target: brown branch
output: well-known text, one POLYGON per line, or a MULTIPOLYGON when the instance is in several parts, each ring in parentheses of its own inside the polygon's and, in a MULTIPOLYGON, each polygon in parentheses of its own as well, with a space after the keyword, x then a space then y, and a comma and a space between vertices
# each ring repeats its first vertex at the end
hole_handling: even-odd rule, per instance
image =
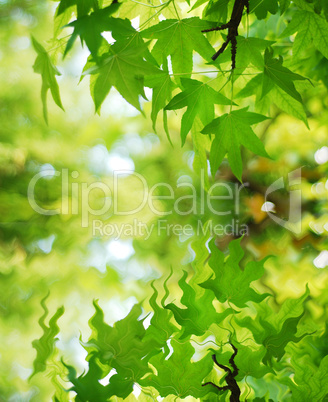
POLYGON ((210 385, 214 386, 217 390, 221 391, 225 391, 229 390, 231 393, 230 398, 230 402, 240 402, 240 398, 241 392, 236 380, 235 379, 239 373, 239 369, 236 365, 234 360, 239 350, 230 342, 231 347, 233 348, 234 352, 230 358, 229 362, 233 370, 223 365, 218 362, 215 354, 212 355, 212 358, 215 364, 226 372, 227 374, 224 380, 227 384, 226 386, 220 387, 213 383, 209 382, 201 385, 203 386, 210 385))
POLYGON ((232 70, 234 70, 236 66, 237 39, 238 33, 238 29, 241 22, 242 17, 245 6, 246 8, 246 12, 249 13, 249 0, 235 0, 234 6, 232 12, 229 22, 225 24, 218 27, 213 28, 204 30, 202 32, 220 31, 223 30, 228 29, 228 34, 226 40, 222 45, 220 49, 212 56, 212 60, 215 61, 219 55, 223 53, 230 42, 231 44, 231 50, 232 70))

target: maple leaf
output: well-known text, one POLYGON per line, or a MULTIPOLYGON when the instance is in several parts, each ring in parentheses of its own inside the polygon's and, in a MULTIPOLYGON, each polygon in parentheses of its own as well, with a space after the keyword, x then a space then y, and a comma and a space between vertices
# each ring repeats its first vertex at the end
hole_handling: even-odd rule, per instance
POLYGON ((69 8, 75 5, 77 8, 77 13, 78 17, 81 17, 88 14, 89 13, 91 9, 96 10, 99 8, 98 1, 96 0, 61 0, 59 5, 57 9, 57 16, 61 15, 63 13, 69 8))
POLYGON ((273 370, 261 363, 266 353, 266 349, 262 346, 257 350, 252 349, 251 347, 242 345, 238 345, 238 353, 235 358, 235 362, 238 368, 239 372, 237 378, 239 381, 246 377, 250 376, 254 378, 262 378, 266 374, 273 371, 273 370))
POLYGON ((171 339, 171 346, 173 349, 173 353, 168 359, 164 353, 157 355, 150 359, 151 365, 155 367, 158 375, 152 374, 138 382, 143 386, 152 386, 159 391, 161 396, 175 395, 184 398, 191 396, 198 398, 205 395, 210 391, 201 386, 203 379, 209 374, 212 369, 213 365, 212 359, 208 355, 196 362, 192 362, 192 358, 195 352, 195 350, 189 342, 183 343, 175 339, 171 339))
POLYGON ((295 58, 299 58, 302 52, 308 48, 312 43, 319 52, 321 52, 324 57, 328 58, 328 22, 318 14, 306 10, 302 10, 294 13, 292 20, 285 30, 281 33, 280 37, 285 37, 290 36, 298 32, 293 45, 293 54, 295 58))
POLYGON ((176 110, 187 106, 187 110, 184 114, 181 121, 181 139, 182 145, 184 145, 186 138, 192 127, 192 125, 197 115, 199 116, 204 126, 214 119, 214 104, 223 105, 230 105, 231 101, 223 95, 216 91, 205 83, 195 80, 187 78, 181 78, 181 85, 185 89, 174 97, 165 108, 165 110, 176 110))
POLYGON ((281 15, 284 14, 290 5, 291 0, 279 0, 280 9, 281 15))
MULTIPOLYGON (((78 376, 74 367, 68 365, 63 362, 64 365, 68 371, 68 377, 69 381, 74 385, 70 390, 76 392, 78 400, 84 401, 95 400, 99 402, 104 402, 108 401, 108 397, 111 396, 116 395, 117 393, 109 393, 108 387, 103 386, 99 381, 104 375, 103 371, 97 361, 97 356, 94 354, 89 357, 88 366, 88 371, 78 376)), ((126 388, 126 392, 123 394, 118 393, 122 397, 128 396, 133 385, 133 383, 129 386, 125 384, 126 388)))
POLYGON ((278 1, 276 0, 249 0, 250 10, 250 12, 255 12, 256 15, 259 20, 264 19, 266 18, 268 11, 272 14, 276 14, 278 10, 278 1))
POLYGON ((57 68, 53 64, 48 54, 42 45, 32 36, 32 43, 34 48, 38 55, 33 66, 35 72, 41 75, 42 79, 41 97, 43 105, 43 112, 45 121, 48 122, 47 101, 47 93, 49 89, 55 102, 60 108, 64 110, 61 100, 59 90, 58 84, 56 78, 56 74, 57 76, 61 75, 57 68))
POLYGON ((100 65, 92 65, 88 64, 89 68, 83 74, 94 74, 90 82, 91 88, 91 92, 95 105, 96 111, 99 112, 101 105, 109 92, 113 85, 128 102, 140 111, 139 94, 145 98, 143 86, 143 81, 144 75, 152 75, 159 74, 160 70, 155 66, 144 60, 143 57, 145 50, 145 45, 135 47, 134 41, 118 41, 109 47, 109 51, 102 55, 100 65))
POLYGON ((228 154, 228 159, 233 172, 240 181, 242 173, 242 160, 240 151, 240 147, 243 146, 260 156, 269 157, 264 148, 263 144, 252 130, 251 126, 267 119, 267 117, 255 113, 247 112, 248 108, 244 108, 223 115, 215 119, 202 130, 202 134, 216 134, 212 143, 210 153, 210 162, 212 174, 214 176, 222 161, 225 155, 228 154))
MULTIPOLYGON (((148 342, 148 344, 152 344, 153 348, 153 352, 156 353, 156 348, 153 346, 155 345, 161 348, 164 346, 165 351, 168 351, 167 342, 173 333, 177 331, 177 329, 171 322, 172 313, 168 309, 162 308, 158 305, 156 301, 158 294, 158 292, 154 286, 153 281, 151 285, 154 291, 154 292, 149 301, 149 303, 152 308, 154 313, 152 317, 150 322, 150 326, 148 327, 144 338, 144 342, 148 342)), ((166 282, 163 287, 166 288, 166 282)))
POLYGON ((298 102, 293 98, 289 96, 283 91, 279 87, 275 87, 269 94, 270 98, 276 105, 280 109, 285 113, 289 114, 304 122, 304 123, 308 129, 309 127, 305 110, 304 105, 298 102))
POLYGON ((281 56, 277 59, 273 58, 273 50, 268 50, 268 48, 265 52, 265 61, 263 77, 262 92, 262 97, 269 93, 275 85, 279 86, 285 92, 296 100, 302 103, 302 99, 300 94, 296 89, 293 81, 298 80, 305 80, 306 78, 292 72, 287 68, 283 66, 283 60, 281 56))
POLYGON ((151 117, 154 131, 156 132, 156 122, 159 111, 163 109, 164 121, 164 127, 169 140, 169 133, 167 128, 166 119, 166 111, 164 108, 168 101, 172 96, 172 91, 174 87, 174 83, 172 81, 168 71, 167 66, 163 65, 163 70, 158 74, 151 76, 147 76, 145 79, 145 86, 153 89, 152 96, 152 106, 151 117))
POLYGON ((44 313, 38 321, 40 326, 43 330, 43 334, 40 339, 34 340, 32 343, 33 347, 37 350, 37 355, 33 363, 34 370, 31 377, 38 373, 46 370, 47 361, 51 356, 53 354, 55 343, 57 340, 56 336, 59 332, 59 328, 57 324, 58 319, 64 314, 64 308, 62 307, 58 308, 55 314, 50 318, 49 323, 49 327, 45 325, 45 319, 49 312, 45 303, 45 302, 49 295, 49 292, 41 301, 41 305, 44 311, 44 313))
POLYGON ((112 30, 112 24, 116 23, 115 19, 109 18, 109 16, 118 10, 120 3, 115 3, 101 10, 97 10, 89 15, 85 15, 70 23, 65 27, 73 27, 74 30, 67 43, 64 53, 64 58, 72 47, 72 46, 79 35, 83 45, 84 41, 94 58, 97 58, 98 51, 104 39, 101 35, 102 32, 112 30))
POLYGON ((299 322, 303 315, 303 312, 300 316, 288 318, 284 323, 280 331, 278 333, 275 329, 271 324, 266 321, 260 321, 262 325, 265 329, 268 335, 262 340, 263 344, 267 351, 263 359, 263 364, 271 364, 272 358, 275 357, 278 361, 282 358, 285 353, 285 346, 290 342, 298 343, 301 339, 310 334, 306 333, 297 337, 296 334, 297 330, 297 326, 299 322))
POLYGON ((264 272, 264 263, 266 259, 259 262, 252 261, 247 264, 243 271, 239 265, 244 253, 240 245, 241 238, 231 242, 229 245, 230 254, 227 260, 224 259, 224 255, 216 246, 213 240, 210 242, 211 256, 209 264, 215 275, 214 279, 210 278, 199 285, 205 289, 210 289, 221 303, 228 301, 234 304, 238 307, 245 307, 247 302, 251 301, 258 303, 266 298, 269 294, 260 294, 250 287, 250 283, 260 278, 264 272))
POLYGON ((216 23, 201 20, 197 17, 193 17, 180 20, 170 19, 162 21, 158 24, 147 29, 141 32, 143 37, 157 40, 152 50, 153 55, 159 64, 163 64, 163 57, 171 56, 173 72, 176 74, 183 73, 187 76, 192 72, 192 67, 193 63, 192 58, 194 50, 202 56, 205 60, 210 61, 212 56, 215 51, 201 31, 213 27, 216 23))
POLYGON ((304 316, 304 305, 309 295, 309 290, 307 286, 305 293, 300 297, 296 299, 288 299, 283 305, 278 313, 274 313, 268 306, 263 306, 263 310, 259 309, 256 319, 252 319, 251 317, 245 317, 240 320, 237 316, 236 321, 240 327, 248 328, 251 331, 256 342, 263 345, 266 349, 266 352, 262 359, 263 363, 271 365, 273 358, 276 358, 278 362, 284 356, 286 347, 289 342, 297 343, 310 333, 304 333, 300 336, 296 336, 300 319, 304 316))
POLYGON ((144 342, 146 331, 143 325, 143 320, 138 319, 142 312, 141 305, 134 305, 128 315, 121 320, 115 323, 113 328, 104 322, 103 312, 96 302, 93 302, 96 312, 89 322, 92 332, 91 336, 88 342, 82 344, 90 356, 95 355, 98 357, 102 365, 106 365, 108 369, 114 368, 122 379, 130 380, 130 393, 132 390, 133 382, 141 378, 150 371, 148 364, 148 358, 154 350, 160 350, 158 343, 151 339, 147 342, 144 342))
MULTIPOLYGON (((292 97, 290 96, 278 86, 275 86, 268 94, 270 101, 274 103, 277 107, 285 113, 289 114, 304 122, 304 123, 308 129, 309 127, 305 110, 304 104, 297 101, 292 97)), ((257 101, 261 98, 261 88, 263 81, 262 75, 257 75, 249 81, 247 83, 241 91, 234 96, 237 98, 242 97, 240 98, 256 95, 257 101)))
POLYGON ((205 292, 201 297, 197 298, 195 290, 186 281, 188 274, 185 270, 183 275, 179 282, 179 285, 183 292, 183 295, 181 299, 182 304, 188 308, 181 308, 172 303, 167 304, 165 307, 173 312, 175 319, 179 325, 183 326, 183 331, 179 339, 183 339, 193 334, 199 336, 203 335, 213 323, 220 324, 229 314, 238 313, 231 308, 225 309, 225 311, 221 313, 217 313, 213 305, 214 295, 210 292, 205 292))
MULTIPOLYGON (((220 21, 226 21, 227 19, 228 10, 228 6, 231 1, 232 0, 217 0, 219 1, 210 0, 204 11, 205 16, 210 16, 208 15, 212 14, 220 21)), ((196 8, 197 7, 205 2, 204 0, 198 0, 192 9, 196 8)))
POLYGON ((325 401, 328 393, 328 385, 327 381, 328 371, 328 356, 326 355, 321 359, 319 367, 312 365, 308 355, 303 355, 299 356, 295 353, 292 357, 292 363, 295 373, 293 380, 288 377, 282 382, 289 386, 292 392, 293 399, 300 402, 317 401, 325 401))
POLYGON ((275 42, 257 38, 249 37, 237 36, 237 45, 236 64, 238 71, 238 73, 242 73, 243 70, 251 64, 252 64, 259 69, 262 70, 264 65, 264 58, 261 53, 268 47, 272 45, 275 42))

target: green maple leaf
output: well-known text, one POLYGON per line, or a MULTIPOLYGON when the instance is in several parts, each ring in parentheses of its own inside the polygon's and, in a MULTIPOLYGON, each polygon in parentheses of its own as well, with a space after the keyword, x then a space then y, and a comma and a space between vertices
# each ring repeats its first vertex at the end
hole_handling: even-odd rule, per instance
POLYGON ((59 332, 59 328, 57 324, 58 319, 64 314, 64 308, 62 307, 58 308, 55 314, 50 318, 49 322, 49 326, 46 326, 45 321, 49 311, 48 310, 45 303, 46 300, 49 295, 49 292, 48 295, 42 299, 41 303, 44 313, 38 321, 40 326, 43 330, 43 334, 40 339, 34 340, 32 343, 33 347, 37 350, 37 355, 33 363, 34 370, 31 377, 35 375, 36 373, 45 371, 48 359, 50 358, 54 351, 55 343, 57 340, 56 336, 59 332))
POLYGON ((60 108, 64 110, 61 100, 59 90, 58 84, 56 78, 56 74, 57 76, 61 75, 57 69, 52 62, 51 59, 46 51, 40 43, 32 36, 32 43, 34 48, 38 55, 33 66, 35 72, 41 75, 42 79, 41 97, 43 105, 43 112, 45 121, 48 122, 47 101, 47 93, 49 89, 55 102, 60 108))
MULTIPOLYGON (((212 14, 220 21, 225 21, 227 20, 228 12, 228 6, 231 1, 232 0, 220 0, 214 1, 216 0, 210 0, 204 11, 205 16, 212 14)), ((198 0, 195 4, 193 8, 196 8, 196 4, 200 3, 204 0, 198 0)))
POLYGON ((303 312, 300 316, 288 318, 284 323, 280 331, 278 333, 276 330, 271 324, 266 321, 260 321, 263 327, 269 335, 264 338, 262 342, 267 351, 263 359, 263 364, 270 364, 274 356, 279 362, 285 353, 285 348, 289 342, 297 343, 306 336, 309 335, 306 333, 300 336, 296 336, 297 330, 297 326, 299 322, 303 315, 303 312))
POLYGON ((216 91, 205 83, 195 80, 187 78, 181 78, 181 83, 184 89, 184 90, 174 97, 165 108, 165 110, 176 110, 187 106, 187 110, 184 114, 181 121, 181 139, 182 145, 184 145, 186 138, 192 127, 192 125, 197 115, 200 117, 201 122, 205 125, 214 119, 214 104, 223 105, 230 105, 231 101, 223 95, 216 91))
MULTIPOLYGON (((117 395, 114 393, 110 394, 108 391, 108 386, 106 387, 99 383, 99 379, 103 378, 104 374, 102 369, 98 363, 96 355, 91 355, 88 362, 88 369, 87 373, 82 373, 78 378, 75 368, 63 362, 64 366, 68 369, 68 379, 74 386, 69 390, 76 392, 78 400, 83 401, 87 401, 96 400, 99 402, 104 402, 108 401, 109 396, 117 395)), ((130 387, 126 387, 128 393, 123 396, 128 396, 130 392, 130 387)))
MULTIPOLYGON (((278 86, 275 86, 268 94, 271 102, 272 102, 280 109, 285 113, 289 114, 304 122, 307 128, 309 128, 306 114, 304 105, 296 100, 290 96, 278 86)), ((249 81, 247 83, 241 91, 234 96, 237 98, 242 97, 240 98, 256 95, 257 100, 261 98, 261 89, 263 78, 261 75, 257 75, 249 81)))
POLYGON ((314 401, 325 401, 328 393, 328 385, 327 381, 328 371, 328 355, 324 356, 321 361, 319 367, 312 365, 308 355, 304 355, 298 356, 294 353, 291 360, 292 366, 295 371, 294 379, 286 378, 283 382, 290 387, 293 396, 293 400, 301 402, 314 401))
POLYGON ((260 363, 264 357, 266 353, 266 349, 262 346, 257 350, 252 349, 251 347, 242 345, 238 345, 238 353, 235 359, 235 363, 239 370, 238 376, 235 378, 240 381, 244 378, 250 376, 254 378, 262 378, 266 374, 273 371, 270 368, 260 363))
POLYGON ((259 69, 262 70, 264 65, 264 59, 262 53, 267 47, 271 46, 274 42, 261 39, 257 38, 249 37, 237 36, 237 47, 236 62, 237 72, 241 74, 243 70, 249 66, 249 64, 252 64, 259 69))
POLYGON ((102 32, 107 31, 111 31, 113 23, 115 23, 115 19, 108 17, 118 10, 120 3, 115 3, 105 8, 79 18, 65 26, 75 28, 70 38, 67 43, 64 53, 64 58, 72 47, 78 36, 79 36, 83 45, 84 41, 94 58, 97 58, 98 51, 104 39, 101 35, 102 32))
POLYGON ((265 52, 265 61, 263 77, 262 93, 262 97, 269 93, 275 85, 279 86, 285 92, 296 100, 302 103, 302 99, 300 94, 296 89, 293 81, 298 80, 305 80, 306 78, 292 72, 281 64, 284 62, 281 56, 277 59, 273 58, 273 51, 267 49, 265 52))
POLYGON ((205 292, 202 296, 197 298, 195 290, 186 281, 188 274, 185 270, 183 275, 179 282, 179 285, 183 292, 183 295, 181 299, 181 303, 188 308, 180 308, 175 305, 176 304, 170 303, 164 307, 172 311, 177 322, 184 329, 179 339, 183 339, 193 334, 197 336, 203 335, 213 323, 220 324, 229 314, 237 313, 231 308, 225 309, 224 313, 217 313, 213 305, 214 295, 210 292, 205 292))
POLYGON ((270 98, 276 105, 280 109, 285 113, 287 113, 291 115, 304 122, 304 123, 308 129, 309 127, 305 110, 304 105, 298 102, 293 98, 289 96, 283 91, 279 87, 275 87, 269 94, 270 98))
POLYGON ((253 77, 253 78, 249 80, 246 84, 235 96, 235 98, 244 98, 249 97, 255 95, 258 97, 262 96, 261 95, 261 88, 263 81, 263 79, 262 74, 258 74, 253 77))
MULTIPOLYGON (((173 333, 177 331, 177 329, 170 321, 172 316, 171 312, 164 308, 160 308, 156 301, 158 294, 158 292, 154 286, 154 282, 151 285, 154 291, 154 292, 150 299, 149 303, 152 308, 154 313, 151 319, 150 324, 146 331, 144 342, 148 342, 152 344, 153 350, 156 354, 156 348, 154 348, 155 344, 159 348, 163 347, 168 354, 169 350, 167 346, 167 342, 173 333)), ((167 289, 165 283, 163 288, 167 289)), ((168 277, 166 281, 169 279, 168 277)))
POLYGON ((221 116, 215 119, 202 130, 202 134, 216 134, 212 143, 210 153, 210 162, 212 174, 214 176, 222 161, 225 155, 228 154, 228 159, 233 172, 240 181, 242 173, 242 161, 240 147, 243 146, 247 148, 257 155, 269 157, 265 150, 263 144, 253 131, 251 126, 267 119, 267 117, 255 113, 247 112, 248 107, 221 116))
POLYGON ((127 379, 132 377, 136 381, 141 378, 150 371, 147 363, 148 359, 146 358, 156 345, 154 342, 143 342, 146 332, 143 324, 143 320, 138 319, 142 313, 141 305, 135 305, 127 316, 123 319, 115 323, 113 327, 109 326, 104 322, 103 313, 99 306, 94 302, 96 312, 90 321, 90 326, 93 331, 89 341, 83 345, 91 356, 95 351, 101 363, 115 369, 120 376, 127 379))
POLYGON ((312 43, 319 52, 321 52, 324 57, 328 58, 328 22, 319 15, 313 12, 303 10, 305 11, 299 11, 294 13, 291 22, 279 37, 285 37, 290 36, 298 32, 293 45, 293 53, 294 57, 299 58, 303 51, 307 49, 312 43))
POLYGON ((103 402, 107 402, 111 396, 116 396, 122 398, 128 397, 131 393, 133 389, 134 380, 131 376, 127 377, 121 374, 115 374, 111 376, 109 384, 105 386, 100 383, 99 380, 105 377, 108 373, 108 369, 106 370, 105 366, 101 364, 97 353, 91 353, 88 357, 88 371, 78 376, 77 375, 75 368, 62 362, 68 370, 68 379, 74 386, 69 390, 76 392, 79 401, 87 402, 92 401, 103 402))
POLYGON ((224 255, 216 246, 213 240, 210 242, 211 256, 209 264, 215 275, 214 280, 212 277, 200 284, 200 286, 213 292, 218 300, 222 303, 228 301, 241 308, 246 306, 248 301, 252 301, 258 303, 270 295, 268 293, 262 294, 258 293, 249 285, 254 281, 260 278, 264 273, 264 264, 265 260, 258 262, 253 261, 248 263, 243 271, 239 265, 244 253, 240 245, 241 238, 231 242, 229 245, 230 254, 226 261, 224 255))
POLYGON ((143 59, 146 45, 136 47, 134 41, 118 41, 109 47, 109 51, 102 55, 101 61, 99 66, 94 64, 93 67, 89 62, 85 74, 89 73, 94 75, 91 79, 90 83, 91 87, 91 92, 95 105, 96 111, 99 112, 101 105, 109 92, 113 85, 128 102, 136 108, 141 111, 139 100, 139 94, 145 98, 143 83, 144 75, 152 75, 159 74, 160 70, 156 67, 143 59))
POLYGON ((279 0, 280 10, 281 15, 284 14, 290 5, 291 0, 279 0))
POLYGON ((152 106, 151 117, 153 124, 153 128, 156 133, 156 122, 159 111, 163 109, 164 117, 164 127, 169 140, 169 134, 167 124, 165 124, 166 118, 166 110, 164 110, 165 106, 169 100, 172 96, 172 91, 174 87, 174 83, 172 81, 168 71, 167 66, 165 66, 162 71, 158 74, 151 76, 147 76, 145 79, 145 86, 153 89, 152 96, 152 106))
POLYGON ((77 6, 77 13, 78 17, 81 17, 88 14, 91 10, 91 9, 96 10, 99 8, 98 1, 96 0, 61 0, 59 5, 57 9, 57 16, 61 15, 63 13, 69 8, 73 6, 77 6))
POLYGON ((309 295, 309 290, 307 286, 305 293, 300 297, 296 299, 287 299, 278 313, 273 312, 269 306, 263 306, 262 311, 260 308, 256 319, 249 317, 245 317, 241 319, 236 318, 236 321, 240 327, 248 328, 251 331, 255 341, 266 348, 266 352, 262 360, 264 364, 271 365, 273 358, 276 358, 279 362, 284 355, 286 346, 291 342, 297 343, 306 336, 310 334, 304 332, 301 336, 296 336, 298 329, 298 325, 300 320, 304 314, 304 305, 309 295))
POLYGON ((205 60, 210 61, 215 51, 201 31, 213 27, 216 23, 201 20, 197 17, 194 17, 180 20, 170 19, 165 20, 154 26, 141 32, 144 37, 157 40, 152 50, 153 55, 159 64, 163 64, 163 57, 171 56, 172 66, 174 74, 183 73, 187 75, 192 72, 192 67, 193 63, 192 59, 194 50, 202 56, 205 60))
POLYGON ((172 338, 171 343, 173 350, 173 354, 167 359, 164 353, 159 354, 150 359, 150 363, 156 369, 157 374, 151 374, 138 383, 143 386, 151 386, 158 390, 161 396, 166 397, 170 395, 175 395, 184 398, 191 396, 195 398, 199 398, 207 394, 209 390, 202 386, 204 378, 209 374, 213 367, 213 362, 209 355, 196 362, 192 362, 192 358, 195 352, 195 350, 189 342, 183 343, 172 338))
POLYGON ((256 15, 258 19, 265 19, 267 15, 267 13, 276 14, 278 11, 278 1, 276 0, 251 0, 249 1, 250 7, 250 12, 255 12, 256 15))

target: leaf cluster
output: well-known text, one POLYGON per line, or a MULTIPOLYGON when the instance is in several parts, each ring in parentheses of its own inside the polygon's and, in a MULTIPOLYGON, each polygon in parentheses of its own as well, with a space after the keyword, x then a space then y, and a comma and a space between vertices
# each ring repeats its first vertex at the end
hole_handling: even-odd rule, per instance
MULTIPOLYGON (((264 36, 249 35, 247 28, 236 39, 236 68, 232 70, 226 69, 231 57, 228 47, 214 63, 212 59, 219 35, 208 31, 215 30, 229 21, 235 2, 231 0, 199 0, 185 13, 185 5, 172 0, 162 3, 152 0, 148 3, 128 1, 103 4, 97 0, 70 1, 62 0, 58 5, 55 18, 57 36, 60 21, 69 21, 63 27, 65 34, 72 28, 65 45, 61 38, 56 39, 60 45, 64 57, 73 51, 73 46, 77 39, 88 48, 90 55, 81 76, 90 75, 90 87, 95 109, 99 113, 102 104, 112 88, 116 88, 126 101, 140 111, 151 89, 151 117, 155 131, 158 112, 163 111, 163 127, 170 140, 167 111, 184 109, 181 124, 180 136, 183 145, 189 133, 199 131, 199 123, 203 126, 203 133, 209 136, 211 144, 210 159, 212 175, 217 171, 224 157, 228 158, 232 171, 242 181, 242 148, 247 149, 263 158, 268 156, 251 126, 264 120, 265 116, 252 119, 243 106, 238 107, 234 101, 234 86, 240 87, 243 78, 243 88, 238 97, 242 99, 255 95, 261 104, 257 107, 268 116, 270 112, 269 107, 263 109, 263 104, 275 103, 278 107, 307 123, 301 95, 295 86, 294 81, 305 80, 306 76, 297 73, 285 65, 290 63, 290 53, 278 42, 297 33, 295 41, 289 41, 295 61, 304 56, 307 48, 313 44, 325 59, 328 55, 327 7, 323 1, 249 0, 249 7, 245 8, 239 30, 250 24, 254 33, 260 20, 274 18, 287 26, 283 32, 272 34, 268 29, 264 36), (139 17, 139 26, 132 25, 131 19, 139 17), (145 11, 150 18, 144 19, 145 11), (229 85, 232 90, 227 94, 229 85)), ((46 96, 49 88, 57 105, 62 107, 56 77, 59 73, 49 55, 34 38, 33 42, 38 55, 34 68, 42 77, 42 97, 45 119, 47 119, 46 96)), ((224 32, 220 30, 221 38, 225 38, 224 32)), ((323 64, 321 56, 318 66, 323 64)), ((311 78, 310 70, 305 72, 311 78)), ((195 143, 195 153, 199 146, 195 143)))

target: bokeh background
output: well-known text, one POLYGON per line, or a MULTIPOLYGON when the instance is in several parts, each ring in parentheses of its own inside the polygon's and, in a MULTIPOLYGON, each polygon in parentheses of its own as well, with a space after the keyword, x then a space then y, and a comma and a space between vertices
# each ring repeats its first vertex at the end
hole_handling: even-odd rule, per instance
MULTIPOLYGON (((183 270, 191 270, 194 253, 192 244, 198 240, 197 235, 179 236, 152 235, 147 241, 136 236, 126 236, 118 240, 108 236, 93 236, 91 227, 82 228, 80 214, 39 215, 31 207, 26 194, 30 181, 39 171, 77 171, 79 176, 69 182, 78 184, 102 181, 111 186, 113 171, 117 169, 130 169, 144 176, 149 186, 163 181, 175 188, 177 197, 189 194, 179 183, 192 182, 197 190, 202 192, 198 173, 192 168, 195 157, 190 138, 184 147, 180 148, 179 133, 180 115, 172 113, 168 117, 173 148, 160 128, 155 134, 149 116, 149 104, 144 104, 146 118, 128 104, 113 90, 103 106, 101 116, 95 115, 86 77, 79 83, 80 75, 88 53, 77 45, 74 55, 57 62, 62 75, 58 77, 65 113, 49 101, 49 124, 44 123, 40 97, 41 79, 32 69, 36 55, 31 44, 32 34, 55 56, 57 50, 44 40, 53 36, 53 15, 57 3, 38 0, 0 0, 0 58, 1 64, 0 87, 0 354, 0 401, 47 401, 53 393, 50 377, 38 374, 29 381, 36 353, 31 342, 43 334, 38 321, 43 312, 39 302, 50 292, 47 302, 51 314, 62 304, 66 312, 60 320, 61 329, 57 346, 67 360, 83 371, 85 353, 79 342, 80 333, 85 340, 89 335, 88 320, 93 313, 92 300, 98 299, 110 324, 124 317, 135 302, 144 300, 145 313, 148 309, 147 298, 152 292, 149 282, 168 275, 172 266, 173 272, 172 293, 183 270)), ((286 114, 274 105, 270 106, 273 119, 262 124, 257 130, 273 160, 258 158, 245 153, 246 166, 242 181, 249 183, 241 193, 241 211, 238 219, 249 226, 249 235, 242 240, 250 258, 260 259, 272 254, 262 285, 277 293, 278 304, 290 296, 294 297, 303 293, 307 282, 310 286, 312 297, 310 305, 319 332, 324 330, 326 316, 328 275, 327 220, 328 170, 328 100, 324 83, 315 83, 302 88, 304 96, 309 127, 302 121, 286 114), (274 181, 302 167, 302 232, 296 235, 274 223, 263 208, 266 190, 274 181)), ((58 208, 61 202, 61 178, 51 174, 39 181, 36 189, 37 201, 50 208, 58 208)), ((132 208, 141 192, 132 174, 127 175, 121 182, 119 200, 121 208, 132 208)), ((202 216, 178 215, 174 213, 167 218, 171 223, 190 224, 196 227, 198 219, 223 224, 229 223, 226 217, 213 216, 208 209, 202 216)), ((285 190, 276 194, 269 207, 283 218, 288 216, 289 193, 285 190)), ((237 183, 227 164, 223 164, 212 182, 237 183)), ((146 208, 136 218, 150 224, 160 219, 146 208)), ((134 217, 119 217, 108 214, 106 222, 121 224, 131 221, 134 217)), ((233 236, 222 236, 215 239, 218 247, 225 251, 233 236)), ((103 202, 102 194, 94 191, 89 202, 96 208, 103 202)), ((68 203, 78 202, 78 196, 69 192, 68 203)), ((170 200, 158 207, 166 210, 172 206, 170 200)))

